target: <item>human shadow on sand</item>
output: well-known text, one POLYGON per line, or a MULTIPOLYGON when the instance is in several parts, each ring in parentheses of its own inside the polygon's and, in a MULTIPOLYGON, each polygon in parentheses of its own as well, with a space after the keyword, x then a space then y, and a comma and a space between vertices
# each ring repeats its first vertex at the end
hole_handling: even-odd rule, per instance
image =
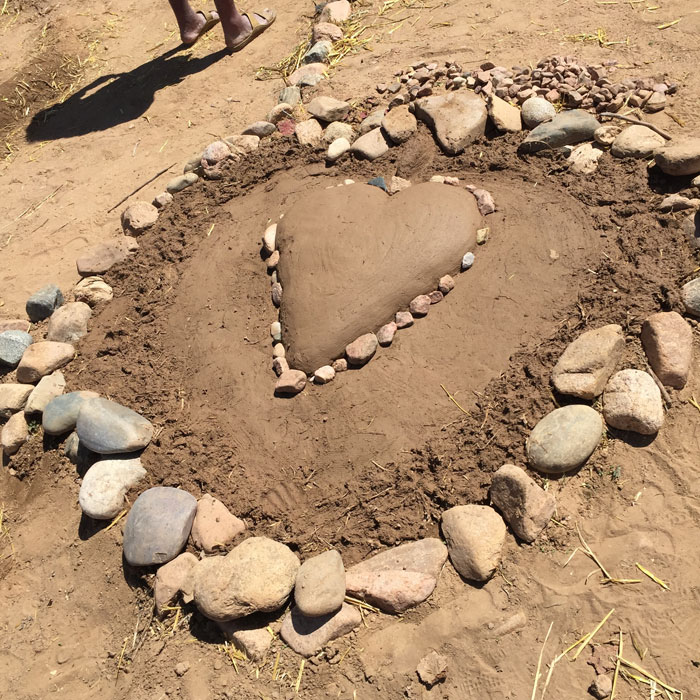
POLYGON ((168 86, 178 84, 186 77, 204 70, 230 54, 227 48, 200 58, 194 58, 186 54, 176 55, 183 47, 177 47, 127 72, 102 76, 72 95, 62 103, 57 103, 35 114, 26 130, 28 141, 46 141, 77 136, 102 131, 137 118, 145 113, 152 103, 156 92, 168 86))

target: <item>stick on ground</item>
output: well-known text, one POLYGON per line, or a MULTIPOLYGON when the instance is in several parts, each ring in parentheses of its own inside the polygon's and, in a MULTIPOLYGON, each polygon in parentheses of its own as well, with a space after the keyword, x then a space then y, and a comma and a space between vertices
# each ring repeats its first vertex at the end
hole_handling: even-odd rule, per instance
POLYGON ((177 163, 173 163, 159 172, 148 180, 135 189, 109 209, 107 213, 110 213, 126 201, 132 196, 172 168, 177 163))

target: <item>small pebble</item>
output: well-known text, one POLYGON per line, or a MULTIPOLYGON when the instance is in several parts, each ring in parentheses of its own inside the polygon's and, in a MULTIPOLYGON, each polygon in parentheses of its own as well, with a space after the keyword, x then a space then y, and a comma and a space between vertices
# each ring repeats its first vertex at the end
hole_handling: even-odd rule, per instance
POLYGON ((331 365, 326 365, 317 369, 314 373, 314 379, 315 383, 320 384, 327 384, 335 378, 336 372, 331 365))
POLYGON ((403 329, 412 326, 414 321, 412 314, 408 311, 398 311, 395 316, 395 322, 398 329, 403 329))
POLYGON ((469 269, 473 266, 475 259, 473 252, 469 252, 464 255, 462 259, 461 266, 462 271, 465 271, 469 269))
MULTIPOLYGON (((450 275, 446 275, 439 279, 438 290, 444 295, 448 294, 452 290, 454 289, 455 285, 454 279, 450 275)), ((472 255, 470 266, 473 264, 474 258, 473 254, 469 253, 467 255, 472 255)), ((463 266, 465 261, 466 254, 462 262, 463 266)))
POLYGON ((431 305, 441 302, 444 298, 444 294, 438 290, 434 290, 428 294, 430 301, 431 305))

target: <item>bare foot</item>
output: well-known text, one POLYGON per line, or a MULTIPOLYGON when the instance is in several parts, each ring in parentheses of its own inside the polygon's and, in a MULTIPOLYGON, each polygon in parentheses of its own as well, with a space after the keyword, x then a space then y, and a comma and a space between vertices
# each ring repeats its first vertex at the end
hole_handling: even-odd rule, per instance
POLYGON ((215 11, 210 13, 211 19, 199 10, 191 16, 187 21, 185 27, 181 29, 181 39, 183 44, 190 45, 194 44, 201 36, 206 25, 210 23, 210 19, 219 20, 219 16, 215 11))

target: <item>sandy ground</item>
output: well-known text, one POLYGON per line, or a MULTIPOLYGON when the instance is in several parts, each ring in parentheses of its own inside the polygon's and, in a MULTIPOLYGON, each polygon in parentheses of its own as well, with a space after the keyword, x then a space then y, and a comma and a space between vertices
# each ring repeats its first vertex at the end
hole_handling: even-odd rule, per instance
MULTIPOLYGON (((585 186, 540 164, 527 168, 504 146, 505 172, 491 173, 472 153, 453 163, 441 157, 424 132, 412 147, 395 155, 390 167, 419 179, 438 171, 479 178, 504 204, 495 227, 519 239, 523 252, 503 238, 486 252, 496 273, 476 277, 478 301, 465 288, 378 361, 345 381, 281 406, 257 389, 269 378, 267 349, 247 346, 265 332, 274 311, 267 304, 267 281, 253 245, 271 210, 281 211, 303 190, 373 173, 366 164, 311 179, 298 168, 297 153, 258 162, 247 189, 219 198, 216 182, 188 195, 143 243, 145 291, 133 271, 117 270, 113 280, 121 296, 101 314, 68 376, 72 388, 96 388, 141 410, 166 431, 145 457, 152 481, 219 495, 258 531, 281 538, 307 555, 332 542, 353 563, 380 546, 436 533, 440 509, 458 502, 484 500, 490 472, 506 461, 522 462, 522 444, 529 427, 554 406, 547 376, 565 342, 588 324, 621 323, 629 331, 628 362, 639 362, 633 343, 645 313, 678 306, 672 290, 696 265, 669 217, 657 223, 642 164, 603 163, 590 188, 621 206, 602 210, 585 186), (146 298, 156 324, 130 329, 123 317, 146 298), (438 389, 441 382, 464 399, 472 415, 464 419, 438 389), (234 377, 222 359, 232 343, 240 362, 234 377), (209 241, 184 232, 220 222, 209 241), (546 255, 551 247, 563 253, 554 278, 546 255), (532 272, 508 286, 512 263, 532 272), (360 504, 341 530, 337 517, 356 501, 360 504), (224 299, 234 290, 243 313, 233 314, 224 299), (638 213, 620 224, 619 209, 631 202, 638 213), (536 224, 543 209, 551 226, 542 235, 536 224), (157 236, 169 244, 171 263, 165 264, 157 236), (203 270, 214 264, 219 273, 202 286, 203 270), (389 476, 372 468, 372 459, 394 470, 389 476), (365 503, 387 488, 391 499, 365 503), (585 271, 589 266, 601 275, 594 285, 585 271), (525 184, 547 183, 536 195, 525 184)), ((360 632, 335 644, 341 663, 307 664, 299 696, 311 698, 530 698, 538 653, 553 622, 543 664, 596 625, 612 607, 616 612, 595 641, 615 641, 621 629, 629 656, 693 699, 700 685, 698 413, 686 400, 700 393, 697 369, 688 387, 677 395, 661 435, 649 445, 613 435, 587 470, 549 485, 559 496, 558 523, 533 547, 521 547, 509 536, 501 572, 481 590, 465 585, 448 566, 432 599, 400 620, 370 614, 360 632), (448 680, 428 693, 417 684, 415 663, 432 648, 448 656, 448 680), (575 522, 613 575, 644 580, 629 586, 601 585, 593 563, 579 552, 563 567, 576 545, 575 522), (522 612, 528 621, 509 634, 497 635, 498 625, 522 612), (668 592, 638 573, 637 561, 670 583, 668 592)), ((148 200, 203 145, 262 117, 275 102, 282 81, 255 81, 255 70, 286 56, 308 30, 313 4, 288 2, 273 29, 236 57, 226 56, 216 29, 191 52, 161 57, 178 43, 167 4, 20 6, 9 1, 0 17, 0 87, 6 150, 0 206, 0 300, 2 316, 21 314, 27 295, 53 281, 67 291, 78 280, 73 261, 83 248, 119 233, 119 200, 158 171, 175 165, 139 195, 148 200), (67 101, 56 128, 25 131, 29 117, 73 89, 86 90, 67 101)), ((149 583, 121 566, 121 528, 96 531, 79 518, 76 471, 49 442, 46 453, 34 440, 12 474, 4 466, 0 480, 5 527, 0 574, 0 694, 24 698, 283 698, 292 696, 300 662, 277 642, 264 665, 233 668, 214 631, 194 615, 181 623, 151 621, 149 583), (191 664, 183 678, 172 671, 180 660, 191 664), (277 649, 282 650, 275 681, 272 670, 277 649)), ((371 49, 345 59, 322 90, 344 99, 359 98, 415 60, 452 58, 469 67, 488 59, 507 65, 528 63, 553 53, 574 54, 593 63, 612 57, 631 67, 625 74, 665 76, 680 83, 679 93, 655 120, 673 133, 698 131, 700 92, 696 71, 700 14, 687 2, 601 4, 574 0, 562 2, 397 7, 377 19, 378 3, 358 3, 370 25, 371 49), (566 39, 602 28, 612 45, 566 39), (669 30, 656 27, 681 17, 669 30)), ((593 673, 584 656, 557 664, 545 698, 584 698, 593 673)), ((618 698, 645 697, 624 682, 618 698)))

